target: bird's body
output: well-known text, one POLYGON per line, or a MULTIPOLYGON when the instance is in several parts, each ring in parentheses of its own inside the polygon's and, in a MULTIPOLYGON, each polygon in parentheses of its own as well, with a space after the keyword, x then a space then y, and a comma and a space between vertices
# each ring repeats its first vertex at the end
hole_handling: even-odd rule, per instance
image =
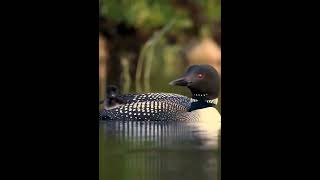
POLYGON ((157 93, 135 94, 131 94, 117 95, 116 99, 121 99, 122 103, 119 103, 114 106, 108 107, 101 111, 99 116, 100 120, 121 120, 144 121, 185 121, 210 122, 215 124, 215 127, 220 126, 220 114, 215 108, 218 95, 217 78, 218 74, 213 68, 205 65, 197 65, 189 68, 185 75, 181 78, 170 83, 171 85, 186 86, 192 91, 192 98, 177 94, 169 93, 157 93))

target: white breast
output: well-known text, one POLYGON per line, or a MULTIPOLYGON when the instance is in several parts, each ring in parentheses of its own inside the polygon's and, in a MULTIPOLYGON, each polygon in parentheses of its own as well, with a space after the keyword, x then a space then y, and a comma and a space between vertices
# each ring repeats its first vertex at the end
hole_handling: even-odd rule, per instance
POLYGON ((200 109, 190 112, 193 115, 197 117, 198 121, 193 123, 194 126, 199 133, 200 136, 209 140, 211 140, 207 142, 213 145, 217 145, 218 143, 218 139, 221 127, 221 116, 219 112, 214 108, 213 107, 210 107, 206 108, 200 109))

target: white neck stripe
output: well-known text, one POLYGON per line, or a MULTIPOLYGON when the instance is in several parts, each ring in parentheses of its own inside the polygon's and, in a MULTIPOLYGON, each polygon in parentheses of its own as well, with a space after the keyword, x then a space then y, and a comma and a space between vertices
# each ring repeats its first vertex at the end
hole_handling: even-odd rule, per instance
MULTIPOLYGON (((210 100, 205 100, 205 102, 210 103, 217 105, 218 103, 218 98, 210 100)), ((191 98, 191 102, 198 102, 198 100, 196 99, 191 98)))

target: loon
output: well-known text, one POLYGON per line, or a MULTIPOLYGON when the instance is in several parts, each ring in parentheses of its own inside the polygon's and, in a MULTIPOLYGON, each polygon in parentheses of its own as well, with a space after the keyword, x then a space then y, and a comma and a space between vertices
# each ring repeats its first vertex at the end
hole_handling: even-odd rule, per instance
POLYGON ((221 118, 219 113, 215 108, 218 101, 220 78, 218 72, 211 65, 193 65, 188 67, 187 71, 179 78, 170 82, 169 85, 176 86, 183 86, 188 87, 192 94, 192 98, 177 94, 169 93, 156 93, 134 94, 117 95, 117 98, 121 100, 122 102, 113 107, 105 108, 100 112, 99 117, 100 120, 114 120, 149 121, 191 121, 212 122, 216 122, 220 125, 220 120, 221 118))
POLYGON ((122 104, 124 104, 125 101, 123 100, 119 97, 118 98, 119 94, 119 90, 116 86, 112 85, 111 85, 106 88, 106 98, 102 101, 99 102, 99 104, 104 104, 104 109, 109 109, 113 108, 122 104))

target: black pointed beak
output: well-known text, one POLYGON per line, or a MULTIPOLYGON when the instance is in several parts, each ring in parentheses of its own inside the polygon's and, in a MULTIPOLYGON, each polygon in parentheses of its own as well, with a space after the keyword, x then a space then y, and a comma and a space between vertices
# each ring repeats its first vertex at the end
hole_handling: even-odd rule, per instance
POLYGON ((174 80, 169 83, 169 85, 176 86, 188 86, 190 83, 191 82, 184 77, 181 77, 181 78, 174 80))

